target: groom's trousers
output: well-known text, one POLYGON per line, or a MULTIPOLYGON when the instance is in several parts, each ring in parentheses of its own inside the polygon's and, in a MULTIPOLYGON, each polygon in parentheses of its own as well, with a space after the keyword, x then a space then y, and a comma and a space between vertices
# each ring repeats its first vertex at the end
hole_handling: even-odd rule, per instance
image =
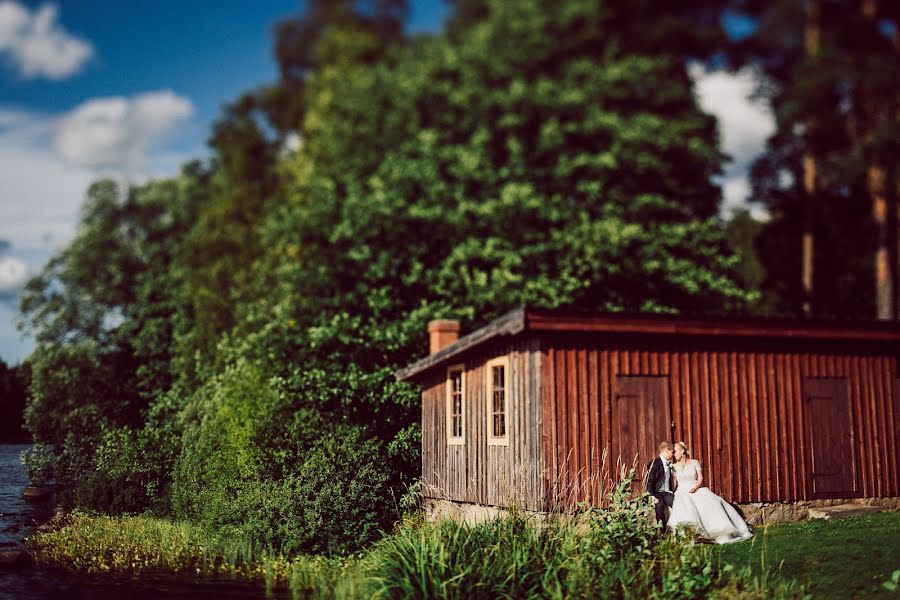
POLYGON ((674 494, 670 492, 665 492, 661 491, 654 494, 658 501, 655 505, 655 514, 657 523, 664 526, 666 521, 665 512, 667 506, 670 510, 673 506, 674 494))

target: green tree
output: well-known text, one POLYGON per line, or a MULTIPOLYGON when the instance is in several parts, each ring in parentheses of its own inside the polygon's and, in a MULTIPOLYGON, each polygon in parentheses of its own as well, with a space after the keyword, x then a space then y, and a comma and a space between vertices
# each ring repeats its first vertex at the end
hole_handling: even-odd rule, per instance
POLYGON ((26 403, 28 385, 30 378, 30 364, 25 362, 10 368, 4 361, 0 360, 0 441, 7 443, 29 441, 29 436, 24 427, 24 411, 26 403))
POLYGON ((759 289, 765 279, 766 273, 765 269, 759 260, 756 242, 760 232, 764 226, 764 222, 757 220, 749 210, 743 208, 733 211, 726 225, 726 237, 732 250, 741 257, 739 269, 741 283, 748 289, 759 289))
MULTIPOLYGON (((737 283, 736 257, 728 251, 722 224, 715 219, 720 191, 709 181, 722 165, 713 118, 698 109, 683 62, 666 56, 625 52, 610 40, 595 4, 574 2, 554 8, 538 2, 521 2, 514 8, 496 2, 488 18, 451 37, 420 39, 388 50, 373 64, 362 59, 375 38, 354 28, 331 28, 319 41, 320 56, 331 56, 305 79, 305 113, 298 133, 303 145, 280 163, 282 202, 269 212, 261 230, 263 254, 255 264, 257 300, 244 305, 244 316, 220 348, 229 363, 251 358, 276 377, 285 402, 270 419, 266 439, 282 441, 268 455, 273 482, 304 474, 304 462, 285 449, 329 438, 330 426, 355 428, 361 439, 379 440, 386 452, 385 471, 394 490, 418 474, 417 393, 393 380, 392 371, 423 351, 426 321, 436 316, 457 316, 472 328, 519 304, 661 311, 691 310, 720 311, 742 307, 753 296, 737 283), (568 36, 582 40, 579 46, 548 43, 568 36)), ((200 480, 186 484, 185 498, 205 485, 200 480)))
POLYGON ((207 168, 194 164, 173 180, 121 191, 108 182, 92 187, 79 235, 26 290, 22 309, 39 336, 28 426, 40 443, 53 446, 62 480, 89 482, 75 491, 75 502, 116 511, 161 507, 170 496, 176 516, 246 532, 255 543, 291 550, 345 552, 370 541, 397 516, 393 501, 419 473, 418 389, 394 381, 395 368, 422 354, 429 318, 458 317, 471 329, 519 304, 617 310, 720 312, 745 308, 755 295, 744 286, 717 213, 720 191, 711 181, 721 168, 714 118, 698 109, 685 59, 711 56, 719 21, 708 19, 676 40, 659 32, 684 30, 686 15, 716 14, 716 3, 691 2, 653 22, 652 43, 639 40, 636 16, 650 14, 648 2, 629 6, 584 0, 496 2, 452 15, 449 34, 405 40, 398 28, 403 2, 314 2, 310 13, 277 33, 281 80, 233 102, 212 131, 213 160, 207 168), (292 132, 300 142, 293 151, 283 142, 292 132), (75 427, 85 427, 88 435, 73 440, 75 427))
POLYGON ((498 2, 490 20, 474 25, 465 40, 419 45, 410 51, 411 58, 362 76, 356 66, 312 77, 307 87, 330 99, 319 109, 313 92, 301 137, 310 141, 288 167, 288 198, 270 226, 276 237, 267 244, 282 261, 293 253, 296 263, 283 286, 301 299, 305 316, 340 306, 352 314, 380 313, 395 319, 425 301, 455 304, 480 322, 518 303, 583 304, 593 307, 667 310, 741 302, 746 296, 731 283, 729 259, 716 260, 722 229, 711 218, 716 212, 720 191, 709 182, 720 167, 714 120, 697 109, 684 65, 664 57, 624 54, 606 40, 598 18, 588 20, 589 4, 569 3, 556 10, 524 1, 512 9, 498 2), (565 36, 586 40, 581 50, 543 42, 565 36), (378 135, 369 144, 358 143, 367 131, 378 135), (343 130, 361 132, 358 138, 342 134, 343 130))
POLYGON ((757 25, 754 33, 735 45, 737 59, 758 65, 767 78, 763 90, 776 111, 778 130, 754 173, 754 195, 769 206, 774 218, 761 239, 770 249, 763 252, 769 276, 765 287, 783 309, 797 314, 813 292, 809 310, 816 314, 884 318, 897 312, 893 281, 897 279, 896 232, 891 219, 896 213, 896 198, 890 199, 891 180, 896 181, 898 146, 898 82, 900 78, 900 43, 896 3, 867 0, 820 2, 742 0, 734 3, 735 9, 751 17, 757 25), (805 256, 805 262, 793 261, 790 252, 805 256), (802 279, 805 287, 792 283, 789 278, 802 279), (866 257, 862 263, 851 249, 866 257))
MULTIPOLYGON (((142 510, 149 503, 147 484, 157 490, 165 486, 171 465, 149 452, 143 457, 157 475, 140 479, 112 463, 116 447, 123 459, 135 454, 133 444, 125 448, 123 440, 138 443, 150 416, 161 412, 154 407, 176 379, 172 362, 176 329, 186 329, 184 322, 191 317, 182 311, 181 246, 196 213, 193 183, 195 166, 187 166, 184 177, 122 189, 112 181, 99 181, 89 189, 76 238, 25 285, 21 298, 22 327, 34 332, 38 344, 30 359, 32 370, 26 425, 39 447, 53 450, 55 479, 67 486, 74 503, 111 510, 142 510)), ((159 437, 156 429, 146 435, 159 437)), ((159 443, 160 452, 169 446, 159 443)))

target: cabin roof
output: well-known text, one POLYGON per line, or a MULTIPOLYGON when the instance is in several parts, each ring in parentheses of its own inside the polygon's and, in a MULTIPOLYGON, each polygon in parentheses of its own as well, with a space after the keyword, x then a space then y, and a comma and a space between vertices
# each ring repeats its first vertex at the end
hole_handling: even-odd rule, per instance
POLYGON ((557 333, 645 334, 669 336, 692 336, 846 341, 865 342, 900 342, 900 321, 864 321, 730 317, 704 317, 664 314, 610 313, 581 313, 570 310, 552 310, 521 307, 511 311, 456 341, 438 352, 419 360, 394 373, 397 380, 409 380, 468 351, 498 338, 515 336, 524 332, 557 333))

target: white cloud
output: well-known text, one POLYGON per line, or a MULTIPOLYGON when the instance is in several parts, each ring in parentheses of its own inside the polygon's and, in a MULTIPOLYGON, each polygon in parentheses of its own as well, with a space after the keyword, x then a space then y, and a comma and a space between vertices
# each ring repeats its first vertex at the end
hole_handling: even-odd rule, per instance
POLYGON ((19 127, 33 120, 33 116, 31 114, 25 111, 8 107, 0 107, 0 130, 8 129, 14 127, 19 127))
POLYGON ((173 175, 188 158, 188 154, 168 149, 159 143, 164 133, 184 115, 191 113, 190 102, 168 91, 129 99, 112 99, 117 107, 111 117, 101 112, 99 127, 84 118, 83 108, 108 105, 109 99, 90 100, 66 115, 52 115, 37 113, 10 106, 0 106, 0 240, 9 241, 9 248, 0 243, 3 258, 0 291, 0 358, 16 361, 33 349, 34 340, 20 338, 13 324, 16 300, 24 278, 40 271, 52 254, 70 242, 74 235, 79 212, 89 183, 103 175, 130 176, 133 181, 151 175, 164 177, 173 175), (67 152, 84 152, 71 162, 61 155, 64 148, 67 152), (129 158, 115 157, 116 151, 127 154, 129 158), (146 169, 135 171, 136 165, 142 165, 146 169), (57 148, 55 142, 62 142, 63 148, 57 148), (97 129, 107 132, 98 136, 97 129))
POLYGON ((0 174, 0 239, 9 240, 14 252, 56 247, 69 241, 74 233, 78 211, 86 188, 94 176, 89 170, 70 167, 54 154, 50 146, 56 120, 51 116, 9 108, 0 107, 0 174))
POLYGON ((27 78, 43 77, 56 80, 63 79, 79 71, 86 62, 93 54, 93 47, 88 41, 74 36, 63 29, 57 22, 58 11, 56 5, 46 4, 32 12, 25 6, 13 0, 0 1, 0 57, 5 57, 27 78))
POLYGON ((103 171, 111 171, 133 175, 143 172, 147 168, 148 150, 172 131, 175 125, 191 116, 193 112, 193 105, 189 100, 170 91, 163 91, 144 94, 129 98, 121 97, 96 98, 84 102, 62 118, 59 122, 53 140, 53 146, 58 153, 69 165, 103 171))
POLYGON ((35 344, 33 339, 24 337, 17 332, 16 328, 12 325, 18 315, 15 305, 7 302, 0 302, 0 359, 10 365, 19 363, 32 352, 35 344), (6 322, 10 325, 5 326, 6 322))
POLYGON ((26 279, 28 272, 26 264, 22 261, 14 257, 0 258, 0 297, 16 291, 23 285, 26 279))
POLYGON ((168 150, 161 144, 163 135, 192 110, 189 101, 170 92, 157 92, 134 97, 90 100, 68 113, 59 116, 31 112, 16 107, 0 106, 0 239, 8 240, 17 254, 41 248, 48 252, 67 243, 74 234, 79 209, 88 185, 100 176, 129 177, 133 181, 149 176, 170 176, 189 158, 186 154, 168 150))
MULTIPOLYGON (((767 140, 775 131, 775 120, 770 106, 764 100, 752 98, 760 83, 760 74, 751 68, 745 68, 735 73, 720 70, 708 71, 701 65, 695 63, 690 69, 699 103, 703 109, 718 119, 722 150, 732 158, 726 166, 723 181, 723 212, 727 213, 735 208, 747 205, 751 191, 749 180, 749 170, 754 160, 764 151, 767 140)), ((766 217, 759 207, 751 207, 761 217, 766 217)))

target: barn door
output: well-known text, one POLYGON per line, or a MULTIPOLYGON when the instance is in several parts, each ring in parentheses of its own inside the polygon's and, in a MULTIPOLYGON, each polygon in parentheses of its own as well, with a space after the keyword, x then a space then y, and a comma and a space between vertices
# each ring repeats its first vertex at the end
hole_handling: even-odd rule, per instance
POLYGON ((637 460, 635 481, 642 480, 646 472, 647 463, 658 455, 659 442, 671 439, 671 422, 668 392, 668 376, 618 376, 612 411, 612 443, 611 466, 615 469, 613 478, 618 478, 618 469, 622 463, 628 468, 637 460))
POLYGON ((811 443, 812 489, 814 497, 845 497, 855 495, 857 490, 856 481, 856 472, 855 441, 853 435, 853 416, 850 403, 849 382, 846 378, 807 379, 805 394, 809 439, 811 443))

